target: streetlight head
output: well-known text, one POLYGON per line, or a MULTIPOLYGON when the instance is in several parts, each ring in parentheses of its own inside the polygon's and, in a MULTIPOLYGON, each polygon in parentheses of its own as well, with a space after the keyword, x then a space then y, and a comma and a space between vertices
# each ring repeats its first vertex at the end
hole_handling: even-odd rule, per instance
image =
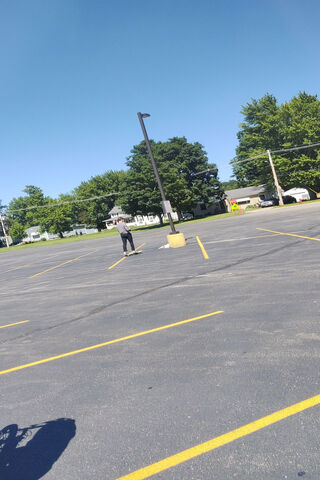
POLYGON ((150 117, 150 114, 146 113, 142 113, 144 114, 141 114, 142 119, 143 118, 150 117))

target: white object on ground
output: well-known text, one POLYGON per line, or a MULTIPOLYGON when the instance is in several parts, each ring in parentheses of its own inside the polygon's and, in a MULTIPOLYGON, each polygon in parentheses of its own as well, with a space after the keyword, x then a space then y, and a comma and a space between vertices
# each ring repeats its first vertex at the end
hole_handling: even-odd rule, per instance
POLYGON ((164 248, 170 248, 169 242, 168 244, 162 245, 164 246, 159 247, 159 249, 164 248))

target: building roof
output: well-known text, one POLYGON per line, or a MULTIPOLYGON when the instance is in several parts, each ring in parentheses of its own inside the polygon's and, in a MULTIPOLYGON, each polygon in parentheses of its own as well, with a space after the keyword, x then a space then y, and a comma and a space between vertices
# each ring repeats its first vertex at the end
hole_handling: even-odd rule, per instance
POLYGON ((109 217, 113 216, 113 217, 102 221, 107 222, 111 222, 115 219, 121 217, 127 220, 132 218, 132 215, 131 215, 124 213, 121 207, 115 205, 108 213, 109 217))
POLYGON ((258 186, 253 186, 247 187, 231 190, 226 190, 225 192, 227 199, 231 200, 231 199, 235 198, 236 199, 242 197, 248 197, 257 196, 261 194, 267 193, 267 189, 266 185, 260 185, 258 186))
POLYGON ((120 215, 124 214, 124 213, 121 208, 122 207, 118 206, 115 205, 108 213, 110 214, 108 215, 115 214, 120 215))
POLYGON ((302 187, 294 187, 282 193, 285 195, 303 194, 308 194, 308 190, 302 187))
POLYGON ((24 231, 28 234, 35 233, 39 233, 40 227, 41 226, 33 226, 28 228, 24 231))

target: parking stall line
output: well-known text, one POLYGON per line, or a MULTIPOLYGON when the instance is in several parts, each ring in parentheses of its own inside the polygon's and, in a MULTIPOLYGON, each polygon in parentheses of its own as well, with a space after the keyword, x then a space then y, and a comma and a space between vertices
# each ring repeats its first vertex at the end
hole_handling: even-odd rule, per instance
POLYGON ((243 237, 227 239, 220 240, 210 241, 205 242, 206 245, 209 244, 223 243, 228 242, 232 242, 237 241, 235 242, 241 241, 255 239, 259 239, 267 237, 275 237, 280 235, 278 234, 270 234, 266 235, 260 235, 247 237, 243 237))
MULTIPOLYGON (((127 258, 127 256, 123 256, 123 257, 110 266, 105 269, 110 270, 112 269, 123 261, 127 258)), ((139 250, 139 249, 143 247, 146 243, 144 243, 140 245, 135 249, 134 253, 135 252, 139 250)))
POLYGON ((163 471, 178 465, 184 462, 232 442, 238 439, 260 430, 305 410, 320 404, 320 395, 315 396, 307 399, 266 416, 252 422, 241 427, 190 448, 157 462, 118 478, 115 480, 143 480, 163 471))
POLYGON ((256 227, 257 230, 267 231, 270 232, 280 235, 290 236, 295 237, 312 240, 315 241, 320 241, 320 238, 305 236, 290 233, 274 231, 273 230, 256 227))
POLYGON ((33 278, 53 270, 70 263, 79 260, 79 259, 89 255, 96 252, 98 250, 95 250, 90 252, 79 256, 70 260, 64 262, 55 266, 49 268, 43 271, 33 275, 32 275, 27 278, 33 278))
POLYGON ((24 320, 26 321, 22 321, 9 324, 1 326, 0 325, 0 329, 9 327, 22 324, 29 322, 29 320, 24 320))
POLYGON ((203 256, 205 259, 209 259, 209 257, 199 237, 197 235, 196 237, 197 241, 200 248, 202 252, 203 256))
POLYGON ((133 334, 123 337, 87 347, 54 356, 33 362, 21 365, 1 371, 0 370, 0 375, 2 375, 31 367, 74 355, 85 352, 93 350, 109 345, 121 342, 142 336, 171 328, 196 321, 205 318, 213 316, 224 312, 221 310, 195 317, 175 323, 169 324, 149 330, 133 334))

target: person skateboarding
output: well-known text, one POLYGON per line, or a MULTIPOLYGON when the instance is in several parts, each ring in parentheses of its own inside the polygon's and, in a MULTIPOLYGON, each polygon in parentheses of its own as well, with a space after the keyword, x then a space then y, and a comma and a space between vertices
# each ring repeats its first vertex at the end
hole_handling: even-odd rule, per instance
POLYGON ((123 252, 124 256, 128 256, 127 247, 127 241, 129 241, 132 251, 132 252, 136 253, 132 235, 130 231, 130 229, 126 223, 125 224, 124 218, 120 217, 119 218, 116 227, 121 237, 123 245, 123 252))

